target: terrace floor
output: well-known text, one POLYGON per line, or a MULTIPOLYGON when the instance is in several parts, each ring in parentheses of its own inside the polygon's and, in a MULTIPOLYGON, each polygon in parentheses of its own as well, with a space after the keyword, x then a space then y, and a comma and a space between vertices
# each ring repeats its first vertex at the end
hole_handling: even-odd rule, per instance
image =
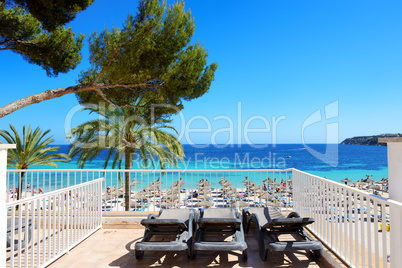
POLYGON ((134 246, 136 242, 141 240, 145 229, 100 229, 73 249, 48 267, 53 268, 114 267, 218 267, 320 267, 330 267, 322 258, 316 261, 310 258, 306 252, 294 252, 285 254, 283 263, 275 263, 269 260, 264 262, 259 258, 256 229, 251 229, 246 236, 246 241, 248 244, 248 260, 243 262, 241 253, 213 252, 201 252, 192 260, 188 259, 185 251, 178 254, 173 253, 153 252, 146 252, 141 260, 136 260, 134 254, 134 246))

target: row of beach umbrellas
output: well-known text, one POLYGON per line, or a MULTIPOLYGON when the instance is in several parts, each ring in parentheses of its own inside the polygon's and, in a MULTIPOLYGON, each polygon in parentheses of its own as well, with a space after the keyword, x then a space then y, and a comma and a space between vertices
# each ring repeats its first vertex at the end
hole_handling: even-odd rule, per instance
POLYGON ((366 179, 362 179, 355 182, 354 182, 348 178, 346 178, 340 181, 346 184, 351 183, 350 185, 354 187, 371 189, 374 190, 380 190, 384 191, 384 186, 388 185, 388 179, 382 178, 381 180, 377 181, 371 179, 369 175, 365 175, 368 177, 366 179))

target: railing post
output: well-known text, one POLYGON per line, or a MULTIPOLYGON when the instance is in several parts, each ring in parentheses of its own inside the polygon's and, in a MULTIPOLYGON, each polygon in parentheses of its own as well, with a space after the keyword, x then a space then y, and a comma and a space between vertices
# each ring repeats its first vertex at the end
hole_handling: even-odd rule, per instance
MULTIPOLYGON (((379 142, 387 142, 388 169, 389 183, 388 185, 389 193, 389 198, 398 202, 402 202, 402 194, 401 190, 402 184, 402 137, 395 137, 393 138, 385 138, 379 139, 379 142)), ((398 267, 402 262, 402 231, 400 227, 402 223, 401 214, 397 207, 391 206, 390 209, 390 238, 391 267, 398 267)))
MULTIPOLYGON (((6 245, 7 233, 3 230, 7 230, 7 223, 6 198, 6 194, 7 188, 6 190, 7 180, 7 150, 16 148, 15 144, 8 145, 10 144, 0 144, 0 231, 0 260, 6 261, 6 245)), ((2 267, 6 263, 0 264, 0 265, 2 267)))

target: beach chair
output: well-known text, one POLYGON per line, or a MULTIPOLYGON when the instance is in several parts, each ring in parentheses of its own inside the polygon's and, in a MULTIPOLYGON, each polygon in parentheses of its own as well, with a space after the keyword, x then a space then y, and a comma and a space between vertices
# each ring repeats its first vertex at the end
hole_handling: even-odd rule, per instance
POLYGON ((147 219, 142 220, 141 223, 146 228, 142 241, 135 244, 135 255, 136 259, 140 259, 144 256, 144 251, 172 251, 176 252, 186 250, 189 257, 191 257, 191 251, 193 232, 197 215, 195 210, 191 209, 162 209, 158 216, 150 214, 147 219))
POLYGON ((247 260, 247 245, 245 241, 241 217, 240 213, 231 208, 209 208, 200 211, 200 215, 197 224, 197 229, 192 253, 192 257, 195 257, 197 251, 232 251, 236 250, 241 251, 244 259, 247 260), (230 236, 232 237, 232 241, 224 241, 230 236))
POLYGON ((309 224, 313 223, 315 219, 309 218, 301 218, 297 212, 291 212, 286 218, 277 208, 271 207, 254 207, 250 208, 244 208, 242 212, 244 229, 245 233, 248 233, 251 222, 253 222, 258 230, 258 234, 259 250, 261 259, 265 261, 272 252, 282 252, 304 250, 310 253, 316 258, 320 257, 320 252, 322 248, 322 244, 308 235, 304 227, 309 224), (291 241, 280 241, 279 236, 283 234, 291 234, 297 240, 291 241))
POLYGON ((15 219, 14 226, 13 228, 12 226, 12 222, 11 217, 7 217, 7 232, 6 237, 7 243, 7 247, 11 247, 12 244, 14 244, 14 250, 18 250, 18 245, 20 241, 21 243, 21 248, 25 248, 29 243, 31 239, 32 229, 33 228, 31 220, 26 221, 23 217, 21 223, 21 228, 19 228, 19 224, 18 219, 15 219), (14 239, 12 238, 12 234, 14 231, 14 239), (20 235, 22 240, 18 240, 20 235), (27 233, 27 236, 24 234, 27 233), (11 240, 13 239, 14 241, 11 240))

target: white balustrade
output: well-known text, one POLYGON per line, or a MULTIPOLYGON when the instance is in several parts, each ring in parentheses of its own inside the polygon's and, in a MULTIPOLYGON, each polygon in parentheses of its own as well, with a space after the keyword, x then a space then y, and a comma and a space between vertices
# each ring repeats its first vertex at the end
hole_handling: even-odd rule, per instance
POLYGON ((303 172, 293 168, 293 196, 294 210, 299 212, 304 217, 311 217, 315 218, 315 223, 307 227, 344 261, 352 267, 400 267, 400 263, 390 256, 392 240, 396 240, 400 242, 402 238, 399 225, 394 224, 394 219, 400 219, 402 214, 402 204, 374 194, 303 172))
POLYGON ((7 244, 7 250, 4 265, 8 267, 45 267, 67 252, 73 247, 82 241, 101 227, 102 223, 102 183, 103 179, 98 179, 68 187, 6 203, 7 221, 7 244))
POLYGON ((207 206, 221 207, 276 206, 284 210, 294 210, 306 217, 313 217, 316 222, 308 227, 319 239, 334 251, 344 262, 353 267, 398 267, 397 258, 391 256, 391 245, 401 243, 400 229, 397 224, 402 218, 402 204, 367 192, 294 169, 244 170, 58 170, 9 170, 7 175, 8 203, 8 213, 11 218, 11 226, 16 226, 25 232, 17 232, 13 238, 21 242, 30 237, 27 232, 29 224, 35 223, 28 250, 24 250, 24 243, 18 243, 10 248, 18 253, 13 258, 7 257, 12 268, 18 263, 39 263, 45 266, 50 258, 59 256, 67 250, 64 246, 77 243, 100 226, 101 210, 105 214, 118 214, 125 211, 125 180, 130 181, 129 192, 129 209, 132 213, 144 215, 157 212, 160 208, 187 207, 201 208, 207 206), (15 189, 23 173, 25 171, 22 200, 14 201, 15 189), (45 194, 37 193, 40 187, 45 194), (64 229, 59 226, 68 226, 73 228, 64 229), (198 193, 197 197, 193 196, 194 190, 198 193), (222 184, 223 177, 227 182, 222 184), (16 205, 22 206, 17 210, 16 205), (398 243, 391 243, 396 239, 398 243), (269 176, 272 180, 266 181, 269 176), (91 186, 94 181, 98 183, 91 186), (86 202, 90 200, 95 203, 86 202))
POLYGON ((24 181, 22 185, 23 193, 21 198, 26 198, 26 196, 37 195, 41 192, 46 192, 64 188, 79 183, 90 181, 101 177, 105 178, 103 185, 103 209, 105 213, 118 214, 126 210, 124 200, 126 175, 130 182, 129 201, 130 210, 138 211, 146 214, 164 207, 181 207, 185 206, 202 207, 209 204, 215 206, 235 206, 235 196, 221 196, 223 186, 219 184, 221 178, 225 178, 230 184, 232 191, 236 192, 240 208, 251 205, 263 205, 268 203, 288 210, 291 206, 291 193, 290 170, 273 169, 265 170, 109 170, 80 170, 45 169, 41 170, 8 170, 7 188, 9 193, 7 197, 9 201, 16 199, 16 189, 20 183, 22 176, 24 181), (192 198, 191 194, 195 191, 199 192, 205 189, 199 184, 202 179, 208 180, 207 190, 211 193, 205 197, 192 198), (272 194, 263 198, 258 197, 264 192, 256 192, 258 186, 262 189, 264 181, 269 177, 276 181, 275 185, 271 182, 265 182, 266 191, 272 194), (171 192, 171 187, 180 180, 180 185, 171 192), (247 177, 250 182, 249 185, 243 182, 247 177), (166 192, 167 196, 163 197, 166 192))

